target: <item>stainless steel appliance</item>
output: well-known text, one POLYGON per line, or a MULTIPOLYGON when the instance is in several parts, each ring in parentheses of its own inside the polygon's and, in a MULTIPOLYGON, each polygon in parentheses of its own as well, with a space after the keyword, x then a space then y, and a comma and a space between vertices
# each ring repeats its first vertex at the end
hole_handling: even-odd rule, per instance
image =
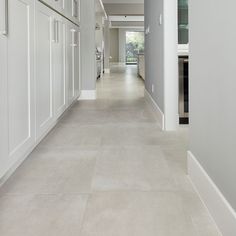
POLYGON ((101 69, 102 57, 102 53, 97 50, 96 53, 96 61, 97 75, 97 79, 101 77, 101 71, 102 73, 101 69))
POLYGON ((180 56, 179 59, 179 123, 182 124, 188 124, 189 122, 189 61, 188 56, 180 56))

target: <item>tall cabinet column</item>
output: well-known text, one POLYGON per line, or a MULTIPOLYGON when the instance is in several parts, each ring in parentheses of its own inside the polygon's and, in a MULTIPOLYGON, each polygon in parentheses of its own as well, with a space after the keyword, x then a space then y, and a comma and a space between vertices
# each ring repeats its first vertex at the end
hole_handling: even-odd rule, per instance
POLYGON ((108 19, 104 21, 104 54, 105 52, 104 59, 104 65, 105 73, 110 73, 110 23, 109 19, 108 19))

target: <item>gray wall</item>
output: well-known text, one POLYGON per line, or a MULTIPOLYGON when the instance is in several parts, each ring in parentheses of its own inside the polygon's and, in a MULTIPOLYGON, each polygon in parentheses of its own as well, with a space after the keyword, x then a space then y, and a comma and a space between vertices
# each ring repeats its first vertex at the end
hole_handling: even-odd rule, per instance
POLYGON ((163 0, 150 0, 145 2, 145 28, 150 27, 150 34, 146 35, 145 40, 145 64, 146 70, 145 68, 146 73, 145 78, 145 86, 150 95, 151 95, 162 111, 164 112, 164 40, 163 42, 164 34, 163 27, 160 26, 158 21, 159 17, 159 14, 163 12, 163 0), (155 88, 155 90, 152 94, 152 84, 155 88))
POLYGON ((230 203, 236 211, 236 186, 235 182, 236 178, 236 107, 235 103, 236 99, 236 68, 235 64, 236 40, 236 16, 235 12, 236 6, 236 1, 231 0, 226 2, 221 0, 192 0, 190 4, 190 102, 190 150, 202 165, 230 203))
POLYGON ((126 45, 125 47, 126 43, 126 33, 127 29, 124 29, 120 28, 119 31, 119 62, 125 63, 126 59, 126 47, 125 49, 126 45))
POLYGON ((119 62, 119 30, 116 28, 112 29, 110 29, 110 55, 111 57, 110 62, 119 62))
POLYGON ((80 24, 81 28, 81 70, 82 86, 82 90, 95 90, 96 88, 95 64, 95 7, 94 0, 81 0, 81 9, 83 9, 81 12, 81 20, 80 24))
POLYGON ((99 47, 102 51, 103 43, 103 17, 102 13, 96 13, 96 23, 99 24, 100 28, 100 29, 95 31, 95 41, 96 47, 99 47))

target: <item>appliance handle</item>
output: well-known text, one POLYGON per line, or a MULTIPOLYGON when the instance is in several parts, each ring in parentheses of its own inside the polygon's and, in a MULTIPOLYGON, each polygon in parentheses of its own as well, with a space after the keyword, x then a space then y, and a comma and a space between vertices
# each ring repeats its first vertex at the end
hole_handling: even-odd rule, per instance
POLYGON ((4 6, 3 5, 4 11, 3 9, 4 14, 3 18, 4 24, 3 22, 4 27, 3 25, 3 29, 4 30, 0 31, 1 34, 7 36, 8 34, 8 0, 3 0, 4 6))

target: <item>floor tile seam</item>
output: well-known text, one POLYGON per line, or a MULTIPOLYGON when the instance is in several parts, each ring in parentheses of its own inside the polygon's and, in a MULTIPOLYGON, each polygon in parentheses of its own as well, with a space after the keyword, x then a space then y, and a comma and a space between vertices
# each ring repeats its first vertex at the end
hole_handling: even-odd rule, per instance
MULTIPOLYGON (((160 147, 160 148, 164 145, 160 144, 126 144, 110 144, 100 143, 102 144, 92 145, 80 144, 76 144, 64 145, 63 148, 68 149, 78 147, 78 151, 80 151, 80 148, 98 148, 114 148, 131 147, 141 148, 154 147, 160 147)), ((50 143, 49 145, 40 145, 40 147, 45 148, 46 148, 50 149, 51 147, 50 143)), ((58 148, 63 147, 60 145, 54 145, 54 148, 60 149, 58 148)), ((103 141, 102 139, 101 141, 103 141)))
POLYGON ((93 184, 95 177, 96 179, 97 168, 98 164, 97 166, 98 162, 98 158, 102 155, 103 149, 101 149, 98 151, 98 155, 97 155, 95 160, 93 172, 91 180, 90 189, 92 194, 93 190, 92 191, 93 188, 93 184))
POLYGON ((82 235, 84 227, 86 221, 86 217, 88 213, 89 203, 92 197, 92 194, 88 196, 85 207, 82 218, 79 232, 79 235, 82 235))
POLYGON ((131 189, 120 189, 116 190, 92 190, 91 197, 92 195, 101 194, 109 194, 114 193, 112 194, 127 193, 153 193, 151 194, 166 193, 185 194, 196 194, 192 191, 188 191, 180 189, 178 190, 147 190, 131 189))
POLYGON ((41 196, 45 197, 56 196, 54 197, 71 196, 89 196, 93 193, 89 192, 91 193, 84 193, 86 192, 82 193, 82 192, 80 193, 23 193, 25 194, 21 193, 8 193, 0 194, 0 200, 3 196, 4 198, 7 197, 25 197, 23 196, 28 197, 26 196, 31 197, 41 196))
POLYGON ((146 144, 138 145, 126 145, 122 144, 118 145, 112 145, 102 144, 101 147, 104 148, 117 148, 115 149, 122 148, 136 148, 141 149, 139 148, 157 147, 161 148, 161 147, 160 145, 156 145, 150 144, 151 145, 146 144))
MULTIPOLYGON (((131 126, 131 128, 136 126, 141 125, 141 129, 142 128, 148 127, 147 128, 154 126, 156 128, 160 128, 160 124, 158 122, 154 121, 146 122, 148 121, 131 121, 127 122, 127 121, 122 122, 110 121, 105 121, 105 120, 100 123, 96 123, 95 121, 90 123, 78 123, 74 122, 68 123, 69 122, 62 123, 58 123, 58 125, 54 128, 63 127, 86 127, 95 126, 100 127, 105 125, 109 127, 110 126, 131 126)), ((162 132, 161 128, 159 131, 162 132)))

